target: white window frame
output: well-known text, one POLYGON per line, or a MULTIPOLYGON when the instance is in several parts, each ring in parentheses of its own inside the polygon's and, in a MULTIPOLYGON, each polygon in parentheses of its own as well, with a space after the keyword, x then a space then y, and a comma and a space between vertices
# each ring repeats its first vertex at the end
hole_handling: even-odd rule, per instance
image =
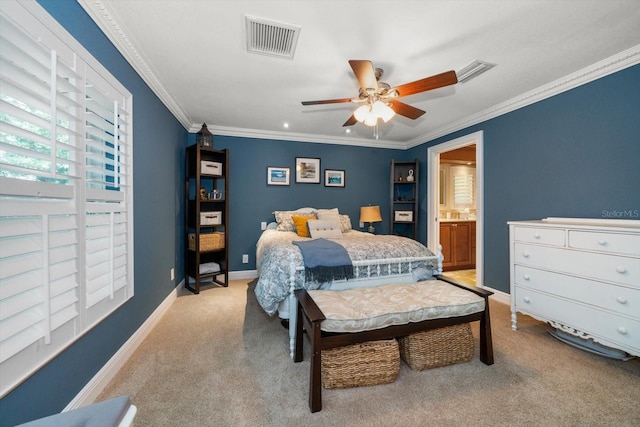
POLYGON ((0 242, 0 396, 1 398, 134 296, 133 205, 133 97, 120 82, 34 0, 1 0, 0 5, 1 28, 0 65, 0 176, 0 242))

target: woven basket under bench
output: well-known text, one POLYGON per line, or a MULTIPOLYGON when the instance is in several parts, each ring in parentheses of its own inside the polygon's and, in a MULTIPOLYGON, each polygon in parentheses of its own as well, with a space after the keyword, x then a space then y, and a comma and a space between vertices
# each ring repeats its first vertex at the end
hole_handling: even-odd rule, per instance
POLYGON ((417 371, 449 365, 456 363, 469 361, 473 358, 474 350, 474 340, 469 323, 465 323, 446 327, 434 329, 409 335, 398 339, 401 359, 408 364, 411 369, 417 371))
POLYGON ((391 383, 395 381, 398 375, 400 367, 400 360, 398 343, 395 339, 387 340, 371 341, 322 351, 321 367, 322 371, 322 386, 328 389, 367 386, 391 383))

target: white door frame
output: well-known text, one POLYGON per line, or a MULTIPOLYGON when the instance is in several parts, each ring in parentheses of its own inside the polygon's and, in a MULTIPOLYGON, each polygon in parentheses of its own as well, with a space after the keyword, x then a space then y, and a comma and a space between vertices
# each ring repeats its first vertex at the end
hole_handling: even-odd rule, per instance
POLYGON ((484 257, 483 250, 484 196, 483 189, 484 181, 483 158, 483 130, 427 148, 427 160, 429 169, 428 184, 427 216, 428 220, 427 228, 429 248, 437 248, 439 244, 439 220, 438 215, 439 211, 440 165, 440 154, 472 144, 476 144, 476 282, 477 286, 483 287, 483 265, 484 257))

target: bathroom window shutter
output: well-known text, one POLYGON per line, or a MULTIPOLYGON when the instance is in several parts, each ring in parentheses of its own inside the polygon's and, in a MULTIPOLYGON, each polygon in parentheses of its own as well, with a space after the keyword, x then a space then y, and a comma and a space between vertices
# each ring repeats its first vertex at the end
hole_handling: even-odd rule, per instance
POLYGON ((473 180, 473 176, 469 174, 463 175, 454 175, 454 205, 469 205, 473 204, 473 197, 474 191, 473 180))
POLYGON ((133 295, 133 259, 131 125, 132 98, 130 93, 48 14, 36 2, 1 0, 0 5, 0 398, 63 350, 94 325, 112 312, 133 295))

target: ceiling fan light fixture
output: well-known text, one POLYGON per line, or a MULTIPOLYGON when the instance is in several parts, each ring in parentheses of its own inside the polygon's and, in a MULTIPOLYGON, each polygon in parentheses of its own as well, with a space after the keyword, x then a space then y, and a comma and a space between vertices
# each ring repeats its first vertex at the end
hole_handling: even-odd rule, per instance
POLYGON ((385 103, 379 100, 373 104, 372 111, 376 116, 380 118, 386 123, 395 116, 396 112, 385 103))
POLYGON ((369 114, 364 121, 364 123, 366 126, 370 126, 372 127, 377 125, 377 123, 378 117, 374 114, 369 114))
POLYGON ((370 105, 368 104, 364 104, 357 108, 354 112, 354 116, 358 122, 364 122, 367 117, 369 116, 370 110, 370 105))

